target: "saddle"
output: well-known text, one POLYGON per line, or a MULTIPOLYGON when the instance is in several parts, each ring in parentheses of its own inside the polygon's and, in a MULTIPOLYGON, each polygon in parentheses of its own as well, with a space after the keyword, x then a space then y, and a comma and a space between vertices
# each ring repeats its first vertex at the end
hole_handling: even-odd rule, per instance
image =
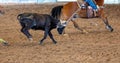
POLYGON ((100 16, 99 15, 98 11, 93 11, 93 8, 91 6, 87 6, 86 13, 87 18, 92 18, 100 16))
MULTIPOLYGON (((94 13, 96 12, 92 10, 94 9, 90 6, 84 6, 86 7, 83 6, 82 5, 81 10, 85 10, 86 12, 86 17, 88 18, 92 18, 99 17, 99 12, 94 13)), ((99 10, 99 5, 98 8, 99 10)))
MULTIPOLYGON (((86 17, 88 18, 92 18, 100 16, 99 15, 98 11, 94 11, 92 7, 87 3, 85 4, 81 4, 81 10, 85 10, 86 12, 86 17)), ((100 8, 97 4, 97 8, 100 9, 100 8)), ((97 3, 95 2, 97 1, 93 0, 95 4, 97 3)))

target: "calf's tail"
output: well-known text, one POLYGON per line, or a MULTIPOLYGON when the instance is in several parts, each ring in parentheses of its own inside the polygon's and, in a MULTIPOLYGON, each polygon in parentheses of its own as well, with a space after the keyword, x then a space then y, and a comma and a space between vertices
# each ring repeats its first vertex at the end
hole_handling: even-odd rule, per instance
POLYGON ((18 20, 21 20, 22 13, 21 15, 20 13, 17 17, 18 20))

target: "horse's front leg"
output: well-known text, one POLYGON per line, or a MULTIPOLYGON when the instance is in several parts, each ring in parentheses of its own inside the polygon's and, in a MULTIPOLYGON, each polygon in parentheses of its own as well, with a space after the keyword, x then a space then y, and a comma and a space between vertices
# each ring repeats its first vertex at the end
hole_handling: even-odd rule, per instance
POLYGON ((30 41, 33 41, 32 36, 29 32, 28 30, 30 29, 27 27, 24 28, 22 28, 21 31, 24 35, 25 34, 30 41))
POLYGON ((83 32, 84 33, 89 33, 85 30, 80 28, 78 24, 73 20, 71 20, 75 28, 83 32))
POLYGON ((55 45, 57 43, 53 37, 52 33, 51 32, 50 30, 49 35, 49 36, 52 40, 55 45))
POLYGON ((106 30, 107 28, 111 33, 113 30, 113 29, 109 23, 107 17, 106 17, 103 15, 101 15, 101 17, 106 26, 106 30))
POLYGON ((47 37, 49 29, 49 27, 47 27, 45 28, 44 37, 40 40, 40 44, 44 43, 43 42, 47 37))

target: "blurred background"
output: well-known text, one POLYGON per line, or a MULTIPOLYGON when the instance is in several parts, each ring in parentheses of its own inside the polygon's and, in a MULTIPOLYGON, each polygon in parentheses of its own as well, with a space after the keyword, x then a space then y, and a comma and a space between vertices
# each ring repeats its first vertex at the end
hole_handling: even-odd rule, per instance
MULTIPOLYGON (((39 3, 37 4, 44 3, 49 3, 62 2, 75 1, 77 0, 0 0, 0 3, 3 4, 16 4, 21 3, 19 4, 28 3, 39 3)), ((105 0, 104 3, 107 4, 120 4, 120 0, 105 0)))

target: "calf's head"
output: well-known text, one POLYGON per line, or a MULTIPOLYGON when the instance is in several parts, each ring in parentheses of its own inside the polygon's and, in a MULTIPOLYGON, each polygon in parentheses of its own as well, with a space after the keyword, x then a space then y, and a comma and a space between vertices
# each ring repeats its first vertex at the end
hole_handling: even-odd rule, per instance
POLYGON ((62 34, 67 24, 67 22, 65 21, 61 21, 63 22, 59 22, 57 25, 57 30, 59 34, 62 34))

